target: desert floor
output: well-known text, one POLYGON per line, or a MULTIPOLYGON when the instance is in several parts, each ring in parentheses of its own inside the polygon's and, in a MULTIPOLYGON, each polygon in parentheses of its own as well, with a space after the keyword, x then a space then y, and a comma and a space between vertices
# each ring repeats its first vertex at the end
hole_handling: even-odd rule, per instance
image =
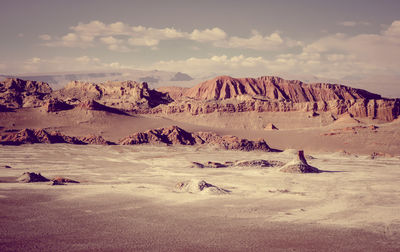
POLYGON ((348 155, 337 153, 305 153, 314 156, 307 158, 310 164, 326 172, 315 174, 289 174, 280 172, 278 168, 242 167, 191 169, 191 162, 250 160, 259 159, 289 161, 293 158, 293 151, 277 153, 226 151, 203 147, 149 146, 84 146, 61 144, 49 145, 37 144, 18 146, 0 146, 1 181, 0 186, 0 251, 7 251, 180 251, 400 251, 400 189, 398 185, 400 157, 396 156, 371 159, 369 155, 348 155), (232 192, 226 194, 176 192, 175 183, 190 179, 202 179, 232 192), (52 186, 47 183, 14 183, 15 179, 25 171, 40 172, 46 177, 63 176, 80 181, 80 184, 52 186), (4 165, 13 167, 7 169, 4 165))
POLYGON ((129 115, 131 116, 113 114, 101 111, 92 111, 76 109, 54 113, 48 113, 39 108, 25 108, 12 112, 1 112, 0 117, 0 132, 7 130, 28 128, 52 130, 57 130, 71 136, 84 136, 89 134, 100 135, 107 140, 116 141, 132 133, 160 127, 168 127, 172 125, 176 125, 188 131, 208 131, 215 132, 221 135, 234 135, 240 137, 252 139, 263 138, 271 147, 283 150, 288 148, 303 149, 307 152, 329 153, 333 152, 344 151, 356 154, 371 154, 375 152, 391 156, 400 154, 400 118, 389 123, 365 118, 352 118, 347 115, 343 115, 333 120, 330 113, 322 113, 316 117, 310 117, 310 112, 266 112, 216 113, 193 115, 187 113, 143 115, 129 115), (264 130, 265 126, 272 122, 279 130, 264 130), (377 126, 375 130, 369 129, 371 125, 377 126))

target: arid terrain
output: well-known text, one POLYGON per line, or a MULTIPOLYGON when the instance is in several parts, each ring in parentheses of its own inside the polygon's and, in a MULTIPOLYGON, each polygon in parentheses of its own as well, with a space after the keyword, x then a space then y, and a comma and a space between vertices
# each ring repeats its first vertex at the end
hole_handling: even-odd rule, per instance
POLYGON ((148 84, 130 81, 95 83, 73 81, 55 92, 47 83, 8 78, 0 83, 0 244, 0 251, 127 251, 398 251, 400 247, 400 227, 398 178, 400 174, 400 100, 385 98, 367 91, 336 84, 316 83, 310 84, 268 76, 256 78, 236 78, 220 76, 190 88, 172 87, 150 88, 148 84), (34 177, 25 172, 41 173, 44 182, 21 183, 34 177))

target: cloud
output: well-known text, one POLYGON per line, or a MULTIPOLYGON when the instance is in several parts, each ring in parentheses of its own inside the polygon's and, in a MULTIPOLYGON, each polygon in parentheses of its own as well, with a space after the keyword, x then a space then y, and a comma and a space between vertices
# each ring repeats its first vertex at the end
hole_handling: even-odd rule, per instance
POLYGON ((46 41, 44 45, 52 47, 75 47, 86 48, 96 45, 96 40, 106 45, 109 50, 124 52, 132 51, 133 48, 140 47, 158 48, 161 41, 178 39, 198 42, 201 43, 209 43, 215 47, 230 48, 236 48, 260 50, 275 50, 281 48, 297 46, 302 44, 297 41, 286 38, 282 38, 278 32, 263 36, 257 31, 253 31, 251 36, 247 38, 234 36, 230 36, 222 29, 218 27, 203 29, 195 29, 190 32, 183 32, 172 27, 158 28, 139 26, 133 26, 120 22, 106 24, 97 20, 86 23, 78 23, 78 25, 70 27, 71 32, 59 37, 55 37, 45 34, 39 36, 42 40, 46 41))
POLYGON ((230 37, 228 40, 215 43, 216 46, 227 48, 244 48, 258 50, 273 50, 284 44, 284 41, 279 34, 280 33, 275 32, 269 35, 264 36, 254 29, 251 36, 247 38, 238 37, 234 36, 230 37))
POLYGON ((370 24, 369 22, 363 21, 342 21, 344 22, 340 22, 337 24, 343 26, 347 27, 364 26, 369 26, 370 24))
POLYGON ((190 35, 189 36, 190 39, 195 41, 202 42, 217 41, 225 39, 227 35, 223 30, 217 27, 215 27, 211 29, 206 29, 202 30, 194 29, 190 35))
POLYGON ((193 75, 203 76, 206 74, 218 72, 216 73, 220 74, 232 74, 232 72, 244 74, 242 73, 247 72, 248 75, 251 72, 260 72, 261 70, 266 68, 269 62, 261 57, 245 57, 244 55, 240 55, 229 57, 226 55, 215 55, 210 57, 202 58, 191 57, 183 60, 160 61, 149 66, 149 69, 161 69, 167 71, 181 71, 186 72, 193 75))

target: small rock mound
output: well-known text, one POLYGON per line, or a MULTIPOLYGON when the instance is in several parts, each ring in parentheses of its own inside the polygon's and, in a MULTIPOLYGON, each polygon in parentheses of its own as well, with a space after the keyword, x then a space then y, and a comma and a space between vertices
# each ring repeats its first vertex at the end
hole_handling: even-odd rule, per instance
POLYGON ((301 150, 299 151, 298 152, 298 156, 292 161, 283 166, 280 170, 281 172, 292 173, 319 173, 322 172, 318 169, 314 167, 309 165, 306 160, 304 156, 304 152, 305 151, 301 150))
POLYGON ((81 102, 77 107, 81 109, 89 110, 102 111, 117 114, 127 115, 126 113, 116 108, 110 107, 99 103, 94 100, 89 100, 87 101, 81 102))
POLYGON ((264 128, 264 130, 278 130, 278 129, 274 124, 270 123, 268 123, 264 128))
POLYGON ((192 162, 192 168, 225 168, 229 166, 227 163, 224 164, 216 162, 208 161, 208 162, 204 164, 196 162, 192 162))
POLYGON ((265 160, 260 159, 258 160, 242 161, 238 161, 234 164, 237 166, 246 167, 279 167, 284 165, 284 163, 280 161, 272 160, 265 160))
POLYGON ((79 137, 79 140, 87 144, 102 145, 115 145, 115 143, 105 140, 102 136, 90 135, 89 136, 81 137, 79 137))
POLYGON ((74 106, 69 104, 64 101, 60 100, 56 98, 50 98, 44 105, 44 109, 45 107, 46 112, 57 112, 65 110, 69 110, 74 108, 74 106))
POLYGON ((18 182, 23 183, 40 182, 46 182, 50 181, 50 180, 46 178, 39 173, 37 174, 38 173, 28 172, 24 172, 17 180, 18 182))
POLYGON ((175 186, 175 191, 180 192, 196 193, 213 194, 226 194, 230 193, 230 191, 222 188, 217 187, 217 186, 210 184, 203 180, 199 180, 194 179, 186 181, 177 183, 175 186))
POLYGON ((66 183, 81 183, 78 181, 67 178, 61 177, 56 177, 51 180, 52 181, 52 185, 64 185, 66 183))

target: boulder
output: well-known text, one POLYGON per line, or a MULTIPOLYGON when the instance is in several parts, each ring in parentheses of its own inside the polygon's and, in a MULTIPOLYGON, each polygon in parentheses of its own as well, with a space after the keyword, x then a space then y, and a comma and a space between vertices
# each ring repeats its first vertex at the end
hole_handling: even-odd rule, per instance
POLYGON ((176 184, 174 188, 176 192, 199 193, 210 194, 226 194, 230 193, 230 191, 222 188, 220 188, 214 185, 210 184, 203 180, 191 179, 191 180, 180 182, 176 184))

